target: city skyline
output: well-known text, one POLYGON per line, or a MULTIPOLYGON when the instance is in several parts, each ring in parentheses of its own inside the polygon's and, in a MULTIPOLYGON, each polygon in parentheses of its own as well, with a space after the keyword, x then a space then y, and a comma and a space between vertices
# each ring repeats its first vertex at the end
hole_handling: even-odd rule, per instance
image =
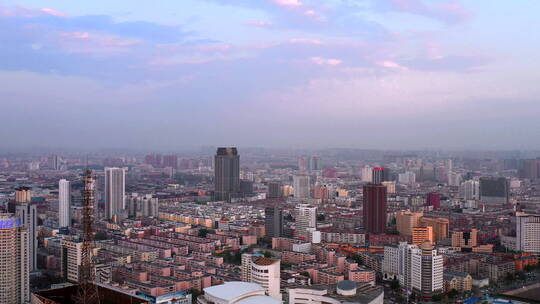
POLYGON ((0 47, 0 79, 4 84, 0 89, 3 150, 16 151, 35 148, 78 149, 124 148, 141 150, 149 146, 161 151, 196 147, 201 145, 328 148, 333 147, 381 149, 540 149, 535 132, 540 126, 535 114, 540 110, 537 99, 538 57, 536 50, 540 43, 532 31, 539 23, 534 13, 540 4, 534 1, 488 2, 398 0, 334 1, 286 0, 236 1, 212 0, 162 1, 158 7, 141 1, 91 2, 56 1, 52 4, 36 0, 26 1, 24 6, 10 0, 0 5, 0 40, 10 42, 0 47))

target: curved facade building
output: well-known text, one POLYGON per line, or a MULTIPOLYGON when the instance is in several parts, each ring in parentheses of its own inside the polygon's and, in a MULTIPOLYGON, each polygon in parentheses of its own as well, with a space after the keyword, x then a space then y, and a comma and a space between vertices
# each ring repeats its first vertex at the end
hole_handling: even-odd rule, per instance
POLYGON ((265 295, 265 288, 258 284, 245 282, 227 282, 223 284, 210 287, 204 288, 204 295, 198 297, 196 301, 200 304, 280 304, 281 301, 265 295))
POLYGON ((358 284, 352 281, 344 280, 335 285, 314 285, 307 288, 296 288, 288 290, 289 298, 289 304, 366 304, 383 304, 384 298, 384 291, 382 287, 378 286, 372 286, 368 284, 358 284))

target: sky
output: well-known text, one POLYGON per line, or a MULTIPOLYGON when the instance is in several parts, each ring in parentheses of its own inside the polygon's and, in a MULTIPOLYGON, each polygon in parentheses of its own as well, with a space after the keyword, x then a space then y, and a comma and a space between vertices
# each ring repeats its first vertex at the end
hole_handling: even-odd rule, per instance
POLYGON ((540 149, 540 36, 539 1, 535 0, 243 0, 206 0, 24 1, 0 0, 0 148, 11 150, 36 148, 71 149, 127 148, 148 151, 171 151, 204 145, 297 148, 443 149, 540 149))

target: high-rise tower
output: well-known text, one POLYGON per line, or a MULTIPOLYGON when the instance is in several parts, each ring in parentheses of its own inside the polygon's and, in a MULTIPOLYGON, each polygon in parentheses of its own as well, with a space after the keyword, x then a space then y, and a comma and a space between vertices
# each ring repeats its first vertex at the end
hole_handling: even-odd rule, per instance
POLYGON ((390 171, 388 168, 378 167, 377 167, 372 169, 372 183, 377 184, 379 184, 385 181, 390 181, 390 171))
POLYGON ((107 219, 112 219, 114 214, 115 215, 122 212, 125 210, 125 171, 123 168, 109 167, 105 167, 105 214, 107 219))
POLYGON ((37 211, 36 206, 28 202, 22 202, 16 204, 15 211, 16 215, 20 220, 22 225, 27 228, 28 238, 28 253, 30 260, 29 266, 31 271, 35 271, 37 268, 37 254, 38 242, 37 235, 38 237, 37 224, 37 211))
POLYGON ((281 208, 277 206, 271 207, 265 207, 265 225, 266 235, 269 237, 279 237, 283 236, 283 212, 281 208))
POLYGON ((59 197, 58 195, 59 200, 58 223, 59 227, 69 227, 71 223, 71 216, 70 212, 71 200, 71 195, 70 182, 62 178, 59 182, 59 197))
POLYGON ((293 177, 294 197, 297 198, 309 198, 310 196, 310 177, 307 175, 295 175, 293 177))
POLYGON ((28 231, 20 219, 12 216, 12 214, 2 213, 0 216, 0 304, 21 304, 30 302, 29 285, 30 262, 28 250, 29 250, 29 238, 28 231))
POLYGON ((234 197, 238 195, 240 190, 240 157, 238 154, 237 148, 229 148, 219 147, 215 156, 215 190, 214 195, 216 200, 224 200, 229 201, 234 197))
POLYGON ((366 233, 371 233, 380 234, 385 232, 387 221, 387 186, 380 184, 368 184, 363 187, 363 220, 366 233))
POLYGON ((418 293, 424 296, 430 296, 443 292, 443 258, 429 242, 425 242, 420 247, 420 248, 414 251, 411 258, 411 281, 413 290, 418 293))
POLYGON ((316 223, 317 207, 311 206, 307 204, 301 204, 296 206, 296 212, 295 218, 296 226, 296 233, 295 231, 296 236, 302 237, 306 240, 309 239, 309 230, 316 228, 316 223))

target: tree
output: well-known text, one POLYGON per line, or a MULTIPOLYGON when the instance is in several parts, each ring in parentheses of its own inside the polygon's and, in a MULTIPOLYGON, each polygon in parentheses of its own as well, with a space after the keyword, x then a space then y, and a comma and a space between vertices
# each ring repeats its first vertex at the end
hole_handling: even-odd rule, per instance
POLYGON ((449 296, 447 297, 454 298, 459 295, 459 292, 457 290, 453 289, 447 294, 449 296))
POLYGON ((352 259, 359 265, 363 265, 363 262, 361 256, 357 254, 356 254, 352 256, 352 259))
POLYGON ((292 264, 282 262, 280 265, 281 270, 291 269, 292 265, 292 264))
POLYGON ((505 281, 508 282, 510 282, 514 280, 515 279, 515 275, 511 273, 507 273, 506 278, 505 276, 505 281))
POLYGON ((392 281, 390 285, 393 290, 398 290, 400 286, 399 283, 400 282, 396 279, 392 280, 392 281))
POLYGON ((432 301, 437 302, 441 301, 443 298, 441 294, 437 294, 431 297, 432 301))
POLYGON ((319 221, 324 221, 325 219, 325 215, 321 214, 317 215, 317 216, 316 220, 319 221))
POLYGON ((264 257, 269 258, 271 258, 273 256, 271 252, 269 251, 264 251, 263 253, 264 257))
POLYGON ((198 234, 198 236, 202 238, 206 238, 208 233, 208 229, 204 228, 200 228, 202 229, 199 229, 198 234))
POLYGON ((106 233, 102 231, 99 231, 95 234, 94 239, 94 240, 99 241, 103 240, 107 240, 108 238, 107 234, 106 233))
POLYGON ((189 289, 189 292, 192 296, 192 303, 197 303, 197 297, 202 294, 200 293, 202 292, 198 292, 200 291, 194 288, 190 288, 192 289, 189 289))

